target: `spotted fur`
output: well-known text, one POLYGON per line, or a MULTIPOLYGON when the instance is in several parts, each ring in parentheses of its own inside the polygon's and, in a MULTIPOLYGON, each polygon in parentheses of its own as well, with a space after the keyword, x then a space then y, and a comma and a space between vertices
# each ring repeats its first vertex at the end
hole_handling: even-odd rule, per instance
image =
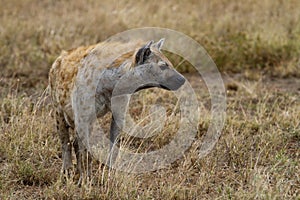
MULTIPOLYGON (((72 97, 73 96, 80 69, 86 71, 82 78, 88 83, 93 81, 88 74, 92 74, 96 71, 101 71, 100 83, 97 87, 96 99, 99 100, 97 104, 97 116, 100 117, 110 111, 110 103, 111 93, 118 79, 127 72, 135 69, 139 70, 139 73, 132 73, 133 79, 136 74, 145 73, 150 73, 145 68, 140 66, 144 64, 149 64, 149 69, 152 68, 151 76, 155 75, 162 80, 162 84, 167 81, 171 82, 170 88, 178 88, 184 83, 184 79, 172 66, 171 62, 159 51, 164 41, 163 39, 156 43, 150 42, 146 44, 140 41, 122 42, 118 42, 106 41, 93 46, 81 47, 67 51, 63 51, 53 64, 49 76, 49 83, 55 114, 57 130, 61 140, 63 164, 62 170, 67 173, 72 167, 72 158, 71 154, 73 145, 77 160, 77 169, 80 174, 80 178, 79 182, 81 182, 84 168, 87 167, 88 177, 90 174, 90 163, 89 154, 79 138, 74 133, 76 128, 74 108, 72 97), (89 166, 85 166, 81 163, 86 163, 88 158, 89 166), (96 61, 89 59, 92 57, 97 58, 96 61), (112 62, 108 62, 109 58, 113 58, 112 62), (121 54, 120 52, 127 52, 121 54)), ((111 130, 111 141, 114 142, 118 133, 114 119, 112 119, 111 130)), ((86 88, 79 88, 84 91, 86 88)), ((160 87, 158 84, 154 87, 160 87)))

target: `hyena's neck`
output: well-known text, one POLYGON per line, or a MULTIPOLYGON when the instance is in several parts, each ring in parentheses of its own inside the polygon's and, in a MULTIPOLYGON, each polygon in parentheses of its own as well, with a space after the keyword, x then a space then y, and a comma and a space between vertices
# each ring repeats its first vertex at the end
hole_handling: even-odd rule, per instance
POLYGON ((142 66, 134 67, 127 67, 132 64, 131 63, 127 63, 117 68, 113 68, 104 70, 99 79, 99 82, 97 86, 97 94, 102 94, 103 96, 103 92, 106 92, 105 96, 107 96, 111 97, 113 91, 119 81, 121 81, 122 85, 118 85, 118 89, 122 89, 127 90, 130 86, 130 88, 134 88, 137 84, 140 84, 146 80, 150 80, 154 75, 150 73, 150 71, 147 66, 149 66, 152 64, 146 64, 142 66))
POLYGON ((107 113, 110 109, 111 100, 112 94, 117 85, 117 92, 123 92, 128 94, 129 92, 133 93, 136 86, 140 84, 144 80, 149 78, 146 76, 152 75, 147 72, 147 67, 127 67, 132 63, 126 63, 117 68, 112 68, 104 70, 101 75, 98 82, 96 92, 96 108, 99 117, 107 113))

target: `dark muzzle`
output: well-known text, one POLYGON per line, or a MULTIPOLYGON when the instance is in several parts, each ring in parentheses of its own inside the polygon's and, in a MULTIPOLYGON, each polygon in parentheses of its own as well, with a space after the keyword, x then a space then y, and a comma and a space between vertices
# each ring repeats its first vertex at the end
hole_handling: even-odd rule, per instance
POLYGON ((172 76, 166 80, 166 83, 162 84, 160 84, 160 87, 167 90, 171 90, 174 91, 178 89, 184 84, 186 80, 183 76, 179 75, 180 76, 176 75, 173 75, 175 76, 172 76))

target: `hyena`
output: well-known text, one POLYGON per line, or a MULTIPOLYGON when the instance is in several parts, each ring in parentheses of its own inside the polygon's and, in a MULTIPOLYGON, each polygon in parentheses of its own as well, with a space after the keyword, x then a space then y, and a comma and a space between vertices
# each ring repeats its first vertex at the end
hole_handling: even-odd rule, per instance
MULTIPOLYGON (((164 40, 163 38, 156 43, 152 41, 145 44, 137 41, 127 42, 106 41, 93 46, 81 47, 67 51, 63 51, 53 64, 49 74, 49 80, 50 92, 55 110, 56 126, 60 138, 62 149, 62 172, 68 174, 72 166, 72 146, 74 147, 77 163, 77 171, 80 175, 79 184, 81 181, 85 170, 89 177, 91 173, 91 157, 79 137, 74 118, 76 115, 72 99, 78 72, 84 63, 92 63, 88 65, 86 71, 93 70, 96 68, 100 71, 99 76, 99 80, 95 94, 96 102, 96 107, 97 117, 103 117, 107 112, 111 112, 111 102, 112 92, 117 82, 125 75, 131 80, 139 78, 149 78, 155 80, 156 84, 148 85, 141 87, 135 91, 151 87, 156 87, 171 90, 176 90, 182 86, 185 82, 185 78, 175 70, 172 64, 164 55, 161 51, 164 40), (100 61, 107 59, 107 55, 113 55, 117 58, 109 64, 100 61), (95 54, 98 61, 96 66, 93 62, 88 60, 90 54, 95 54), (119 48, 123 48, 131 49, 126 53, 118 56, 119 48), (88 165, 86 171, 83 164, 87 161, 88 165), (105 46, 105 52, 100 48, 105 46)), ((110 140, 113 145, 119 133, 119 129, 113 116, 112 116, 110 132, 110 140)), ((134 83, 128 82, 129 85, 134 83)))

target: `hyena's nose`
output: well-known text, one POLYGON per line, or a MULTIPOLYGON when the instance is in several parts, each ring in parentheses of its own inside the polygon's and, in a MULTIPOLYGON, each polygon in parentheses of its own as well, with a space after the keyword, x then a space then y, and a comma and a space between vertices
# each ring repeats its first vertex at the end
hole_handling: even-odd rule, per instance
POLYGON ((184 84, 185 82, 185 78, 183 76, 179 76, 178 78, 177 76, 177 80, 180 85, 180 86, 184 84))
POLYGON ((178 89, 185 83, 185 79, 184 77, 180 75, 180 76, 177 75, 172 77, 168 80, 168 87, 169 89, 174 91, 178 89))
POLYGON ((174 75, 166 79, 163 84, 160 84, 161 87, 165 89, 174 91, 180 88, 185 82, 185 78, 181 75, 177 75, 179 74, 175 75, 174 75))

